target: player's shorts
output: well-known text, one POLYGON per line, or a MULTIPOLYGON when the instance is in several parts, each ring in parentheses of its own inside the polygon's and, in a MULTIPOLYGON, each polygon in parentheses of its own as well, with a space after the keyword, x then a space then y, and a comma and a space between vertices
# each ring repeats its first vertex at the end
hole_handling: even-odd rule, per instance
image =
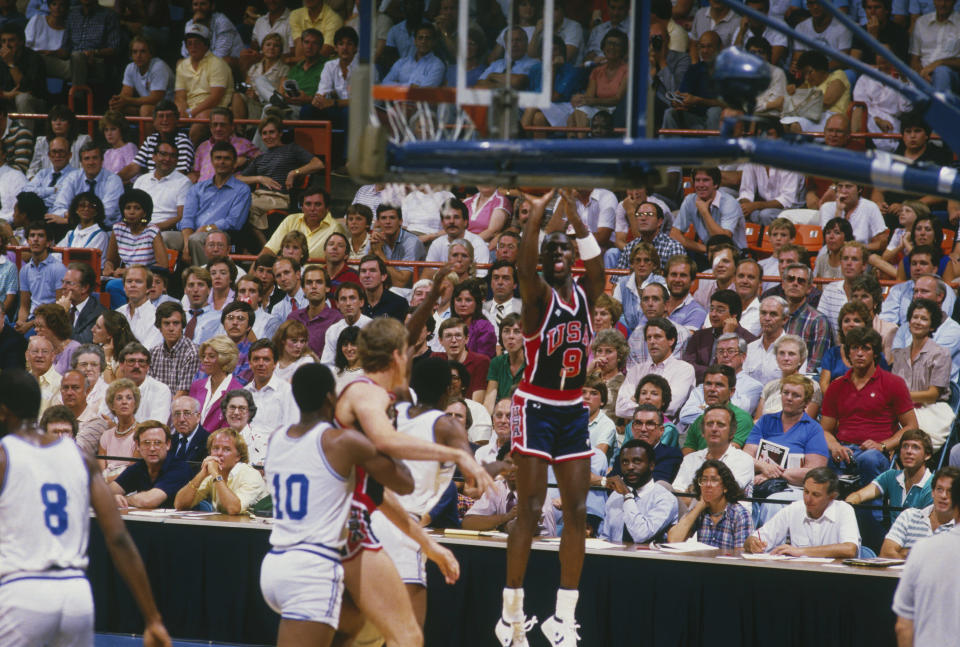
POLYGON ((382 512, 376 511, 371 516, 372 528, 381 541, 384 549, 393 562, 404 584, 417 584, 426 587, 427 583, 426 572, 426 558, 418 544, 411 538, 394 525, 382 512))
POLYGON ((28 574, 10 574, 0 582, 0 644, 4 647, 32 647, 38 645, 49 645, 53 647, 93 647, 94 605, 89 583, 80 571, 70 570, 28 574))
POLYGON ((346 562, 354 558, 364 550, 371 550, 376 551, 381 550, 382 545, 371 527, 370 513, 362 503, 355 501, 351 505, 349 516, 347 522, 347 534, 346 543, 342 551, 342 561, 346 562))
POLYGON ((547 404, 526 396, 521 392, 514 392, 511 410, 511 450, 524 455, 540 457, 553 462, 557 462, 592 457, 592 451, 588 433, 589 415, 587 408, 581 403, 569 405, 557 405, 547 404))
POLYGON ((265 556, 261 566, 260 581, 263 596, 268 605, 284 619, 317 622, 337 628, 339 619, 344 586, 343 579, 343 568, 334 552, 321 546, 304 545, 280 551, 272 550, 265 556))

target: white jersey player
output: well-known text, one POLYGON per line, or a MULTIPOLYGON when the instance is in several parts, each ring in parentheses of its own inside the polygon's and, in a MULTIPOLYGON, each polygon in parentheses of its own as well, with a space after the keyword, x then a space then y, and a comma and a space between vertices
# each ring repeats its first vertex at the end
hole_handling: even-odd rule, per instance
MULTIPOLYGON (((427 358, 417 363, 413 369, 410 387, 417 394, 418 404, 403 402, 396 405, 396 424, 398 432, 426 441, 467 451, 470 449, 465 430, 460 422, 442 411, 450 383, 449 363, 444 358, 427 358)), ((418 622, 422 627, 426 612, 426 555, 417 541, 404 533, 379 511, 372 516, 372 527, 395 566, 409 593, 418 622)), ((398 502, 415 523, 432 510, 448 486, 456 468, 455 463, 407 459, 406 464, 414 478, 414 492, 397 498, 398 502)))
POLYGON ((272 489, 274 505, 274 523, 270 538, 272 548, 262 563, 261 586, 265 600, 281 617, 278 638, 278 646, 330 645, 338 625, 344 582, 341 554, 346 542, 346 525, 355 487, 355 466, 360 466, 378 481, 400 492, 411 493, 413 483, 408 471, 402 464, 378 452, 366 437, 354 430, 335 428, 329 423, 335 403, 335 381, 328 368, 320 364, 308 364, 299 368, 292 379, 293 396, 300 410, 300 422, 274 434, 270 439, 265 464, 266 481, 272 489))
POLYGON ((93 646, 93 598, 85 575, 89 529, 89 509, 92 504, 114 563, 131 590, 146 621, 144 643, 149 646, 171 644, 156 607, 141 558, 121 519, 95 459, 84 454, 71 439, 42 433, 34 423, 42 400, 39 385, 28 373, 12 370, 0 375, 0 554, 0 645, 7 647, 51 646, 93 646))

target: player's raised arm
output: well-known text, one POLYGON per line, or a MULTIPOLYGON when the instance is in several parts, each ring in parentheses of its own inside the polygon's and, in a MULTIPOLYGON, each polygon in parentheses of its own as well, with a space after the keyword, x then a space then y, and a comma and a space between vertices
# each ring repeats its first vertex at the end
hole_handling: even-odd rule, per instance
POLYGON ((547 204, 554 198, 556 191, 552 190, 543 196, 537 197, 524 194, 524 198, 531 203, 532 209, 524 228, 519 244, 516 264, 521 297, 524 303, 524 313, 529 309, 533 326, 528 328, 527 323, 528 316, 524 315, 524 329, 534 330, 539 323, 546 285, 539 276, 537 270, 539 259, 539 236, 541 224, 547 204))
POLYGON ((412 352, 420 338, 420 334, 428 319, 433 315, 435 306, 440 296, 444 279, 448 276, 452 267, 448 263, 441 266, 434 275, 431 290, 420 305, 416 309, 407 323, 408 337, 408 359, 412 361, 412 352))
POLYGON ((584 289, 589 304, 592 306, 596 298, 604 292, 605 276, 602 251, 594 237, 581 220, 571 197, 566 192, 563 196, 563 205, 566 209, 567 219, 569 223, 574 229, 578 251, 585 268, 585 276, 580 286, 584 289))
POLYGON ((101 475, 98 463, 92 456, 86 455, 85 460, 89 474, 90 484, 90 500, 115 567, 130 589, 145 621, 144 642, 145 647, 162 647, 171 645, 171 641, 155 603, 143 562, 135 544, 129 534, 117 509, 114 497, 101 475))
POLYGON ((379 483, 385 487, 404 495, 412 492, 414 488, 414 482, 411 472, 405 463, 376 450, 371 441, 361 433, 350 430, 344 430, 344 434, 340 437, 339 442, 344 444, 351 458, 351 462, 364 468, 367 473, 379 483))

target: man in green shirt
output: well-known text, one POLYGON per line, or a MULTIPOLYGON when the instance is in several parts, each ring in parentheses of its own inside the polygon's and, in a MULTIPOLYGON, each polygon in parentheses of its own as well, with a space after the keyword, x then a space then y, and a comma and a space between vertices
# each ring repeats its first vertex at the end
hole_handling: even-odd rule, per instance
POLYGON ((297 114, 300 119, 308 119, 312 111, 311 103, 316 93, 325 61, 319 54, 324 41, 322 34, 316 29, 306 29, 301 36, 303 59, 291 68, 284 79, 280 81, 277 90, 287 103, 297 114), (298 90, 295 94, 288 90, 286 86, 289 79, 296 82, 298 90))
MULTIPOLYGON (((703 389, 705 406, 716 405, 726 406, 734 415, 737 425, 737 429, 732 442, 738 448, 742 448, 753 427, 754 422, 751 415, 730 403, 735 390, 736 382, 736 373, 732 367, 724 365, 714 364, 707 369, 704 375, 703 389)), ((685 455, 706 448, 706 442, 702 433, 703 415, 700 415, 688 428, 682 452, 685 455)))

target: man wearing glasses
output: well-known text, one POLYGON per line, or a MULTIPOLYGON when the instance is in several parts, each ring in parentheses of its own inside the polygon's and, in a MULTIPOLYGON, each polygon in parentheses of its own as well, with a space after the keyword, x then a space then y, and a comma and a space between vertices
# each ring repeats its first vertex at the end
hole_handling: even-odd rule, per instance
MULTIPOLYGON (((140 405, 135 415, 136 420, 169 420, 171 407, 171 396, 170 387, 148 375, 150 364, 150 354, 146 347, 137 342, 130 342, 119 352, 118 359, 123 377, 130 379, 137 385, 141 395, 140 405)), ((100 414, 108 418, 114 419, 105 402, 101 405, 100 414)))
POLYGON ((154 224, 163 232, 165 245, 172 235, 176 236, 176 226, 182 217, 187 192, 191 185, 190 179, 177 169, 179 151, 175 139, 171 136, 162 136, 157 144, 152 156, 154 167, 153 171, 140 176, 134 183, 134 188, 142 190, 149 194, 153 202, 153 211, 150 224, 154 224))
POLYGON ((191 475, 187 464, 170 453, 171 435, 170 429, 166 425, 155 420, 147 420, 136 427, 135 434, 135 441, 142 460, 126 468, 109 486, 114 495, 119 508, 137 507, 143 509, 172 508, 175 495, 190 479, 191 475))
POLYGON ((39 170, 24 186, 23 191, 35 193, 43 200, 48 211, 52 211, 58 194, 64 185, 66 179, 78 169, 69 164, 71 156, 70 145, 65 137, 56 137, 49 142, 48 157, 52 166, 39 170))
POLYGON ((808 303, 808 296, 813 286, 812 270, 809 265, 794 263, 786 267, 782 282, 783 293, 788 305, 788 314, 784 328, 786 333, 799 336, 806 342, 808 350, 807 366, 809 372, 816 372, 824 355, 833 340, 829 320, 808 303))
POLYGON ((650 243, 656 249, 662 266, 675 255, 684 255, 684 249, 681 244, 662 231, 665 216, 661 207, 653 202, 641 202, 635 206, 628 193, 628 197, 622 204, 625 214, 632 222, 639 236, 625 245, 622 251, 611 248, 604 257, 606 266, 622 269, 630 269, 630 260, 634 247, 644 241, 650 243), (611 256, 615 250, 619 253, 611 256), (617 257, 616 264, 611 263, 617 257))

